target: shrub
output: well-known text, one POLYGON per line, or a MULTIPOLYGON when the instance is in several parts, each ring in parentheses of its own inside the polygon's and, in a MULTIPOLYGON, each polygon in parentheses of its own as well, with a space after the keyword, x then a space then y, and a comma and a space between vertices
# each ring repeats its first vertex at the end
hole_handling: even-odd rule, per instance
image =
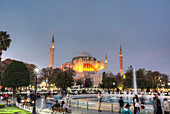
POLYGON ((0 104, 0 108, 4 108, 5 106, 5 104, 0 104))

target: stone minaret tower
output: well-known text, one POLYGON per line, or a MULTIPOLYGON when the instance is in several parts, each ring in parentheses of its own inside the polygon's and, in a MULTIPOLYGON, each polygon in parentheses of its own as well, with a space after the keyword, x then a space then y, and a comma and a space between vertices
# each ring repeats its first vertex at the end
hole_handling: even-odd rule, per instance
POLYGON ((105 55, 105 69, 107 69, 107 55, 105 55))
POLYGON ((120 53, 119 57, 120 65, 120 74, 123 75, 123 62, 122 49, 120 44, 120 53))
POLYGON ((53 70, 54 60, 54 35, 52 36, 51 45, 49 59, 49 68, 52 68, 53 70))

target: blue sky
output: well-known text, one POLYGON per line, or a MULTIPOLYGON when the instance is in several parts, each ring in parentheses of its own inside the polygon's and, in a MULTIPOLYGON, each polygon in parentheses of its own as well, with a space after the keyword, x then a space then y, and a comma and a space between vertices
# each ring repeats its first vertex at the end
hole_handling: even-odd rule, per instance
POLYGON ((12 41, 10 48, 5 52, 3 54, 2 59, 10 58, 23 61, 29 63, 36 64, 39 68, 48 67, 48 60, 50 48, 50 43, 53 33, 55 38, 55 67, 58 67, 62 64, 69 61, 78 54, 84 51, 84 50, 94 56, 97 60, 104 59, 106 53, 108 56, 108 69, 112 71, 116 70, 119 71, 119 52, 120 44, 122 45, 124 66, 124 71, 131 65, 135 66, 137 69, 142 68, 146 68, 146 70, 157 70, 163 73, 170 74, 170 22, 170 1, 168 0, 121 0, 59 0, 28 0, 30 1, 17 0, 13 1, 9 0, 0 1, 0 30, 6 31, 10 34, 12 41))

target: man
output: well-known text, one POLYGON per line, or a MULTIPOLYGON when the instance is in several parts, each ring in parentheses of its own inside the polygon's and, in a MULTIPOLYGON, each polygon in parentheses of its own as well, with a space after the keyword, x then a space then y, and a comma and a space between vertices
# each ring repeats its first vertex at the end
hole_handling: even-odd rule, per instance
POLYGON ((142 105, 141 108, 141 110, 140 114, 148 114, 148 112, 149 111, 145 110, 145 106, 142 105))
POLYGON ((122 109, 122 114, 132 114, 132 113, 129 108, 130 108, 131 104, 130 106, 128 102, 125 107, 125 108, 122 109))
POLYGON ((60 103, 59 105, 58 100, 56 100, 56 103, 50 108, 54 109, 52 108, 55 107, 59 108, 60 107, 60 103))
POLYGON ((153 104, 154 110, 154 114, 162 114, 162 110, 161 103, 158 97, 158 95, 157 93, 153 99, 153 104))
POLYGON ((122 97, 120 97, 119 104, 119 113, 121 113, 121 109, 122 111, 124 104, 124 100, 123 102, 122 97))
POLYGON ((103 95, 102 97, 100 90, 98 93, 98 112, 103 112, 100 110, 102 99, 103 95))

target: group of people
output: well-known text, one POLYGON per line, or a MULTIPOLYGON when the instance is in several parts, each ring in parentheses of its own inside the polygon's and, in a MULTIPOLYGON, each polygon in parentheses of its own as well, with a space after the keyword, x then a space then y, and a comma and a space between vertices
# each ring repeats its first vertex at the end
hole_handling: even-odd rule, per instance
POLYGON ((66 109, 66 112, 68 112, 68 108, 63 100, 60 104, 57 99, 56 102, 51 108, 53 109, 54 107, 66 109))
MULTIPOLYGON (((163 114, 162 109, 163 107, 164 111, 164 114, 169 114, 169 104, 166 97, 165 99, 164 97, 164 100, 162 104, 162 106, 160 100, 158 97, 160 95, 158 94, 157 93, 153 99, 153 102, 154 114, 163 114)), ((148 112, 149 111, 145 110, 145 106, 143 104, 142 106, 140 100, 136 94, 133 99, 134 113, 135 114, 148 114, 148 112)), ((119 111, 120 114, 122 110, 122 114, 132 114, 132 112, 131 112, 129 103, 128 102, 124 108, 124 102, 121 96, 119 102, 119 108, 120 106, 119 111)))
POLYGON ((6 106, 11 106, 12 105, 10 100, 9 97, 8 93, 6 94, 2 93, 1 98, 2 101, 6 101, 6 106))

